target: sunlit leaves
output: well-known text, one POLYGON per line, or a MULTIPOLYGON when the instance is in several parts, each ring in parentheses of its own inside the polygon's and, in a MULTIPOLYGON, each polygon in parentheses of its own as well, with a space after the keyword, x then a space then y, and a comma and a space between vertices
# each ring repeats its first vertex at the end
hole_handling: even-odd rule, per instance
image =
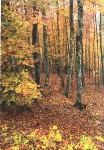
POLYGON ((92 141, 91 137, 87 137, 83 135, 80 140, 80 141, 76 146, 75 148, 78 149, 76 148, 80 148, 86 150, 90 149, 91 150, 98 150, 98 148, 96 148, 96 147, 92 141))
POLYGON ((38 92, 36 83, 33 82, 31 78, 31 76, 30 78, 28 73, 29 72, 27 72, 23 70, 21 74, 22 78, 20 84, 15 88, 17 89, 15 89, 17 93, 22 94, 25 98, 30 99, 35 98, 39 98, 41 95, 39 91, 38 92))
POLYGON ((10 143, 12 144, 7 148, 10 149, 14 149, 19 150, 23 148, 27 149, 31 149, 30 148, 34 150, 34 146, 36 150, 45 149, 51 149, 58 150, 56 149, 69 150, 79 150, 77 149, 86 150, 98 150, 92 141, 92 139, 91 137, 83 136, 78 138, 80 138, 78 143, 76 144, 71 141, 73 140, 68 140, 68 141, 64 139, 64 138, 61 134, 58 128, 56 129, 58 130, 53 130, 54 126, 56 128, 54 125, 52 128, 51 127, 48 134, 47 135, 43 134, 40 133, 42 132, 38 129, 31 131, 27 133, 26 133, 22 131, 19 132, 14 129, 11 130, 11 134, 9 138, 7 136, 9 135, 5 134, 7 130, 6 130, 8 127, 4 125, 2 128, 2 135, 6 143, 10 143), (60 133, 61 140, 57 140, 54 138, 60 136, 59 135, 60 133), (50 133, 53 132, 53 134, 50 133), (58 131, 58 135, 57 133, 58 131), (53 136, 54 134, 54 137, 53 136), (11 142, 10 141, 11 139, 11 142))
POLYGON ((8 7, 6 4, 2 6, 2 79, 3 95, 3 99, 4 99, 9 102, 11 100, 15 101, 16 103, 23 104, 30 103, 33 97, 34 98, 38 98, 40 97, 40 93, 37 89, 37 85, 35 84, 30 76, 27 71, 23 71, 24 67, 29 66, 30 68, 33 64, 33 62, 31 48, 28 44, 27 39, 26 41, 27 36, 30 36, 30 23, 25 20, 24 19, 20 14, 13 10, 8 8, 8 7))

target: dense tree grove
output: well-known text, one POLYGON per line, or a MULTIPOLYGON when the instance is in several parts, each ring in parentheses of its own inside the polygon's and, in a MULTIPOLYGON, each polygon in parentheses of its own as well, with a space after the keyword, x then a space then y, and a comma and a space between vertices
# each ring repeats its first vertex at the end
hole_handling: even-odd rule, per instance
POLYGON ((0 65, 0 150, 104 150, 104 115, 103 117, 104 109, 104 0, 1 0, 1 42, 0 65))
POLYGON ((65 94, 68 97, 70 93, 71 80, 76 71, 77 91, 77 95, 75 105, 81 104, 82 92, 85 85, 85 76, 88 75, 89 77, 93 76, 95 82, 95 86, 96 90, 100 90, 100 84, 104 84, 104 44, 103 40, 104 36, 103 31, 103 15, 104 1, 93 1, 85 0, 83 1, 79 0, 75 1, 53 0, 47 1, 43 0, 39 1, 27 0, 13 0, 15 1, 2 0, 2 32, 1 36, 2 42, 2 60, 1 64, 2 70, 2 81, 1 85, 2 89, 2 101, 6 100, 9 104, 11 100, 17 103, 25 104, 30 103, 32 99, 36 98, 38 99, 41 95, 39 88, 41 84, 40 77, 43 72, 45 76, 44 81, 44 86, 49 84, 50 74, 55 72, 59 76, 61 80, 61 84, 65 94), (67 83, 65 83, 65 77, 67 74, 67 83), (23 101, 21 103, 21 96, 23 101))

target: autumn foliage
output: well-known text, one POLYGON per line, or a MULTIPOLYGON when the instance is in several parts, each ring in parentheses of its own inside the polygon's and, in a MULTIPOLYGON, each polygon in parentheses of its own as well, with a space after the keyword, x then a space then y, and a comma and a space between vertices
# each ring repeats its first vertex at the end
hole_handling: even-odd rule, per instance
POLYGON ((27 21, 22 19, 22 16, 16 12, 9 9, 9 6, 6 5, 5 0, 4 3, 2 5, 2 65, 1 63, 2 69, 2 83, 3 95, 2 99, 7 101, 9 103, 10 101, 14 101, 17 103, 22 105, 25 104, 31 103, 32 99, 33 98, 37 98, 41 95, 37 88, 37 86, 36 84, 30 76, 28 70, 31 66, 34 67, 33 64, 32 52, 31 48, 27 42, 26 38, 29 33, 28 29, 30 25, 29 24, 27 21))
POLYGON ((104 0, 77 0, 46 0, 9 0, 2 0, 2 4, 1 9, 2 13, 1 20, 2 20, 1 25, 2 29, 1 38, 2 51, 1 72, 2 82, 0 84, 0 93, 2 93, 0 101, 0 150, 98 150, 103 149, 104 143, 103 131, 104 125, 103 111, 104 99, 104 49, 103 18, 104 0))

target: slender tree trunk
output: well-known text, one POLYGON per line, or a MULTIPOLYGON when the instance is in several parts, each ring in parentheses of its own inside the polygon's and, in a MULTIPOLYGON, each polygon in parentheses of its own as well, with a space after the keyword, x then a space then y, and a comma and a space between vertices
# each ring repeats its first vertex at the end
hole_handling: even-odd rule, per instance
POLYGON ((85 83, 84 70, 84 55, 83 42, 82 45, 82 86, 85 87, 85 83))
MULTIPOLYGON (((59 0, 56 1, 57 11, 57 53, 60 54, 60 30, 59 17, 59 0)), ((61 79, 61 86, 64 87, 64 80, 62 72, 62 62, 60 58, 60 56, 57 61, 58 61, 58 62, 57 66, 58 64, 57 68, 57 72, 59 76, 61 79)))
POLYGON ((98 91, 100 91, 100 65, 99 58, 100 58, 98 53, 98 91))
POLYGON ((57 8, 57 46, 58 54, 60 54, 60 35, 59 22, 59 4, 58 0, 57 0, 56 4, 57 8))
MULTIPOLYGON (((47 38, 47 29, 46 25, 43 25, 43 38, 44 52, 44 63, 45 77, 45 85, 48 83, 49 79, 49 65, 48 52, 47 38)), ((42 12, 43 15, 46 16, 45 10, 45 8, 42 12)))
MULTIPOLYGON (((73 54, 73 69, 75 72, 76 68, 76 41, 74 39, 74 43, 73 54)), ((73 33, 75 34, 75 32, 73 33)), ((74 36, 75 39, 75 35, 74 36)))
POLYGON ((100 74, 99 69, 99 33, 97 21, 97 15, 95 16, 96 18, 96 40, 97 44, 96 42, 97 46, 97 53, 96 51, 97 55, 97 73, 96 71, 97 75, 97 89, 99 92, 100 88, 99 75, 100 74))
MULTIPOLYGON (((98 58, 99 60, 98 53, 99 53, 98 50, 99 46, 98 48, 99 44, 98 46, 98 31, 97 18, 97 14, 95 13, 95 37, 96 41, 95 39, 96 43, 95 54, 95 88, 97 91, 98 87, 98 81, 99 83, 98 78, 99 74, 98 67, 98 60, 99 62, 98 58)), ((96 3, 95 5, 95 11, 96 13, 96 3)))
POLYGON ((96 69, 97 71, 96 62, 96 52, 94 50, 94 79, 95 89, 96 91, 97 79, 97 74, 96 69))
POLYGON ((52 14, 51 13, 51 17, 52 29, 52 33, 54 42, 54 46, 55 52, 56 54, 56 43, 55 32, 54 34, 55 30, 54 32, 54 26, 55 26, 52 18, 52 14))
POLYGON ((40 85, 40 54, 38 52, 34 52, 33 55, 34 60, 35 74, 35 82, 38 84, 36 85, 40 85))
POLYGON ((82 45, 83 31, 83 5, 82 0, 77 0, 78 6, 78 29, 76 37, 76 64, 77 62, 76 67, 77 82, 77 96, 76 101, 74 105, 74 106, 78 106, 81 107, 82 89, 83 91, 82 86, 82 45))
POLYGON ((104 56, 102 44, 102 16, 100 12, 100 24, 99 28, 100 32, 100 46, 101 60, 101 71, 102 83, 104 86, 104 56))
MULTIPOLYGON (((94 73, 94 78, 95 90, 96 88, 96 83, 97 85, 96 80, 96 53, 95 48, 96 34, 96 16, 94 12, 93 16, 94 26, 94 31, 93 44, 93 63, 94 69, 93 67, 94 73)), ((95 8, 95 5, 93 3, 93 8, 95 8)))
POLYGON ((64 25, 64 32, 63 30, 64 34, 64 38, 65 42, 64 40, 64 46, 63 47, 65 50, 64 54, 65 58, 64 57, 65 65, 63 68, 63 73, 67 74, 66 73, 68 74, 68 59, 69 55, 68 57, 69 51, 69 38, 68 31, 69 25, 67 24, 69 24, 67 19, 65 16, 64 25))
POLYGON ((2 80, 1 71, 2 73, 1 64, 1 50, 0 52, 0 101, 2 98, 2 80))
POLYGON ((32 35, 32 45, 35 45, 37 41, 37 27, 38 25, 37 24, 33 24, 32 35))
POLYGON ((70 89, 71 80, 72 76, 72 71, 73 59, 73 55, 74 41, 74 29, 73 14, 73 0, 70 0, 70 42, 69 57, 68 72, 68 77, 66 89, 65 92, 65 94, 68 98, 68 94, 70 89))
POLYGON ((91 76, 91 66, 90 53, 90 32, 89 35, 89 39, 88 52, 88 75, 90 79, 91 76))
MULTIPOLYGON (((56 46, 56 40, 54 27, 55 25, 52 18, 53 18, 52 14, 51 13, 51 17, 52 31, 53 39, 54 51, 52 51, 52 54, 56 54, 57 49, 56 46)), ((52 62, 52 69, 55 74, 56 69, 55 60, 53 57, 52 62)))
MULTIPOLYGON (((86 37, 85 50, 85 72, 87 75, 88 65, 88 57, 87 59, 88 55, 87 52, 88 54, 88 38, 86 37)), ((87 30, 86 28, 86 35, 87 37, 87 30)))
MULTIPOLYGON (((51 44, 51 40, 49 36, 49 34, 47 38, 48 46, 50 53, 47 55, 50 55, 51 59, 50 57, 49 62, 50 70, 49 68, 50 72, 53 71, 53 56, 51 44)), ((48 28, 47 29, 48 31, 48 28)))

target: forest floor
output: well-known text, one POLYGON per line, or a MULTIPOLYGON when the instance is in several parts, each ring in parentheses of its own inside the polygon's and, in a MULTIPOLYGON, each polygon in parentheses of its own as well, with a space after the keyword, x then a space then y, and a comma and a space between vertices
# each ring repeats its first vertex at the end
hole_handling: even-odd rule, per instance
MULTIPOLYGON (((94 138, 98 135, 101 135, 104 139, 104 86, 100 85, 100 89, 99 91, 95 90, 95 86, 92 77, 91 79, 87 78, 85 82, 86 83, 86 87, 83 91, 82 103, 86 104, 86 108, 81 111, 77 108, 73 107, 74 102, 75 104, 76 96, 76 84, 74 78, 71 85, 71 86, 69 98, 65 97, 64 95, 64 91, 61 86, 60 79, 57 75, 51 74, 50 81, 50 89, 44 89, 44 95, 39 99, 37 103, 32 104, 31 109, 31 111, 25 111, 22 113, 18 114, 12 113, 14 114, 10 114, 6 112, 1 112, 0 115, 1 115, 0 122, 0 134, 3 135, 5 129, 7 133, 6 136, 10 138, 11 135, 14 130, 20 132, 24 131, 25 134, 36 129, 40 129, 42 133, 43 134, 47 134, 49 130, 49 128, 53 126, 53 125, 57 125, 58 129, 60 129, 62 135, 64 139, 68 139, 71 134, 74 138, 74 142, 78 141, 80 136, 85 134, 92 137, 95 143, 99 150, 104 150, 104 141, 97 140, 94 138)), ((9 143, 7 138, 7 142, 5 142, 5 136, 0 136, 0 150, 10 150, 9 148, 12 143, 9 143)), ((43 82, 44 78, 42 76, 42 85, 43 87, 43 82)))

